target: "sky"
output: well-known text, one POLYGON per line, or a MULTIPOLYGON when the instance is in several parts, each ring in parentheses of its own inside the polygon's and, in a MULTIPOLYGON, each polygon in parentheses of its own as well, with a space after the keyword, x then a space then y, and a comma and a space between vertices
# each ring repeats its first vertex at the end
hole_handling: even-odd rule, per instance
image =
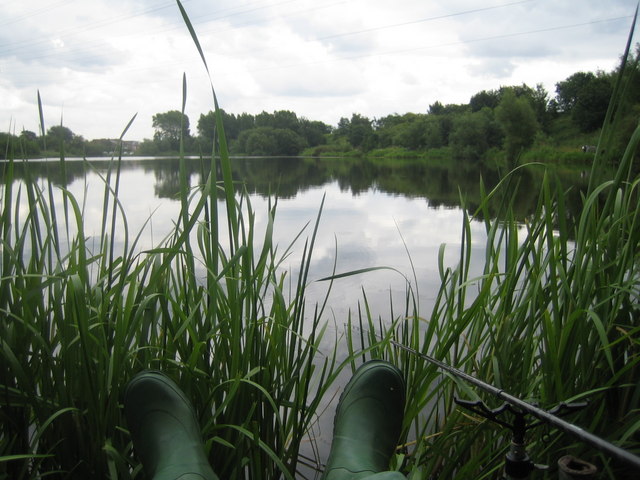
MULTIPOLYGON (((467 103, 473 94, 502 86, 541 83, 553 97, 556 83, 579 71, 613 70, 624 50, 638 0, 183 0, 183 5, 199 38, 221 109, 233 114, 290 110, 302 117, 336 126, 340 118, 357 113, 373 119, 396 113, 426 113, 432 103, 467 103)), ((192 134, 197 134, 197 118, 214 107, 208 75, 175 0, 0 0, 0 122, 0 132, 39 131, 38 91, 41 99, 46 129, 61 123, 86 139, 119 137, 131 118, 138 114, 124 139, 137 140, 153 137, 152 118, 155 113, 182 109, 183 74, 187 84, 185 113, 189 116, 192 134)))

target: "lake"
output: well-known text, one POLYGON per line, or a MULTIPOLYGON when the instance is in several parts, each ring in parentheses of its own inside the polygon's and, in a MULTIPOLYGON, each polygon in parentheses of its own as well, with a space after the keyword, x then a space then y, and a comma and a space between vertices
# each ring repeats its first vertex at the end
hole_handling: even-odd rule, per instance
MULTIPOLYGON (((324 197, 324 205, 312 259, 307 297, 310 306, 322 300, 330 283, 317 280, 331 275, 335 264, 336 274, 379 266, 390 268, 336 279, 331 291, 324 320, 328 322, 327 347, 342 334, 350 311, 356 313, 365 293, 373 317, 391 320, 390 305, 393 300, 396 315, 402 313, 408 281, 417 294, 421 316, 428 318, 439 286, 438 257, 441 245, 446 244, 445 263, 453 266, 457 259, 464 213, 473 214, 480 201, 480 177, 490 189, 500 180, 499 170, 465 164, 451 165, 415 160, 396 159, 388 160, 296 158, 232 158, 232 168, 239 190, 246 186, 255 215, 256 232, 262 232, 266 229, 269 200, 278 197, 274 236, 282 252, 308 223, 307 228, 292 249, 292 254, 285 267, 295 272, 306 238, 310 237, 324 197)), ((178 160, 165 158, 126 158, 122 160, 119 197, 125 211, 131 238, 142 229, 138 250, 144 250, 156 246, 171 231, 180 211, 180 203, 177 199, 180 189, 178 160)), ((103 178, 110 164, 104 158, 85 161, 67 160, 64 174, 58 161, 28 161, 30 176, 43 184, 48 178, 56 185, 67 189, 83 202, 85 233, 95 236, 100 234, 104 188, 103 178)), ((523 222, 536 206, 536 194, 542 175, 542 167, 520 172, 512 188, 519 189, 513 211, 523 222)), ((578 169, 557 170, 562 183, 570 190, 568 205, 580 205, 576 198, 586 186, 586 176, 578 169)), ((472 222, 472 247, 478 263, 471 268, 480 273, 484 256, 485 227, 481 218, 472 222)), ((330 407, 315 432, 323 461, 328 452, 333 414, 330 407)), ((201 184, 207 172, 200 159, 188 159, 185 163, 190 186, 201 184)), ((17 164, 15 182, 24 181, 24 165, 17 164)), ((116 241, 124 242, 123 226, 121 222, 116 229, 116 241)), ((304 445, 301 453, 311 457, 311 449, 304 445)), ((338 359, 344 358, 347 352, 341 351, 338 359)))
MULTIPOLYGON (((257 232, 264 231, 269 198, 279 198, 275 224, 275 237, 282 249, 292 241, 307 223, 315 221, 324 197, 324 205, 312 263, 309 296, 311 301, 325 289, 327 284, 313 281, 330 275, 335 261, 338 273, 380 266, 396 269, 399 273, 383 270, 337 280, 329 305, 337 321, 356 307, 364 288, 374 314, 388 314, 389 294, 405 293, 406 287, 405 274, 418 290, 422 314, 427 315, 439 284, 437 264, 439 247, 445 243, 450 261, 454 263, 460 242, 463 210, 459 203, 463 197, 469 214, 473 214, 479 203, 480 177, 491 189, 499 180, 499 171, 468 165, 432 165, 422 160, 394 159, 390 160, 294 158, 233 158, 233 175, 239 190, 246 185, 256 217, 257 232)), ((136 234, 148 220, 139 243, 140 251, 155 246, 172 228, 179 215, 180 178, 177 158, 124 158, 118 195, 126 213, 129 231, 136 234)), ((57 186, 65 187, 80 200, 84 199, 84 220, 86 233, 99 235, 101 224, 104 184, 101 176, 106 175, 109 163, 106 159, 90 158, 88 164, 79 159, 66 160, 66 179, 57 160, 29 161, 30 176, 39 181, 49 179, 57 186)), ((520 175, 515 213, 523 222, 534 207, 541 173, 539 169, 520 175)), ((579 169, 559 171, 563 184, 572 187, 572 195, 578 195, 586 186, 586 179, 579 169)), ((186 163, 189 185, 193 187, 203 182, 202 163, 200 159, 188 159, 186 163)), ((481 251, 484 244, 484 225, 479 218, 472 223, 473 246, 481 251)), ((312 229, 311 224, 294 249, 292 269, 312 229)), ((15 176, 18 182, 24 177, 24 169, 17 165, 15 176)), ((115 230, 117 239, 124 240, 121 226, 115 230)))

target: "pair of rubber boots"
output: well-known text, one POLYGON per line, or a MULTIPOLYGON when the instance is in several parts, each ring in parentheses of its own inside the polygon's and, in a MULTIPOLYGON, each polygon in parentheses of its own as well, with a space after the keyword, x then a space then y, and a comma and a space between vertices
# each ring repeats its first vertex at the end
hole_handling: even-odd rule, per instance
MULTIPOLYGON (((400 473, 387 471, 389 462, 400 436, 405 404, 405 387, 402 374, 396 367, 384 361, 372 360, 362 365, 347 384, 341 396, 336 412, 332 445, 322 480, 368 479, 373 480, 406 480, 400 473)), ((126 388, 124 401, 125 413, 136 453, 148 478, 155 480, 219 480, 207 460, 197 420, 191 403, 175 383, 162 373, 155 371, 145 371, 135 377, 126 388)))

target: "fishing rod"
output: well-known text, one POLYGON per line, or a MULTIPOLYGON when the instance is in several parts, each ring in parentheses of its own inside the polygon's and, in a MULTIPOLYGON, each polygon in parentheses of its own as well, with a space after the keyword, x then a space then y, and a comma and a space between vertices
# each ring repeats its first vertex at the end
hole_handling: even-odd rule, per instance
POLYGON ((579 439, 604 453, 620 460, 640 473, 640 457, 633 454, 581 428, 562 419, 558 415, 581 408, 587 404, 570 404, 562 403, 550 411, 545 410, 522 400, 494 386, 476 378, 443 362, 389 338, 391 344, 433 364, 443 371, 451 374, 497 397, 505 402, 503 406, 493 410, 488 409, 482 402, 470 402, 456 399, 456 403, 486 418, 504 426, 511 428, 514 434, 511 448, 506 457, 505 472, 508 478, 518 479, 527 478, 532 469, 545 467, 533 464, 526 453, 524 438, 526 430, 540 424, 526 425, 524 414, 529 414, 579 439), (514 414, 516 419, 513 425, 500 420, 499 415, 506 411, 514 414))

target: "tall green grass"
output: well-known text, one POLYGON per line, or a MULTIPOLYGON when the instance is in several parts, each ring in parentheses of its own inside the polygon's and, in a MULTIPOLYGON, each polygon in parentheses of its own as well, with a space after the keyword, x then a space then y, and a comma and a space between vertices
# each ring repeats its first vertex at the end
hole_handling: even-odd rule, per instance
MULTIPOLYGON (((116 152, 105 178, 101 231, 96 244, 87 242, 82 199, 50 182, 13 181, 14 160, 4 164, 1 213, 0 332, 0 479, 65 478, 142 478, 122 414, 121 394, 129 378, 144 368, 160 368, 174 378, 195 403, 214 470, 223 478, 295 478, 301 440, 315 420, 320 400, 343 367, 367 356, 388 358, 405 370, 408 388, 404 435, 406 442, 392 462, 412 478, 498 478, 509 434, 458 409, 453 397, 478 398, 479 392, 390 343, 390 338, 445 361, 521 397, 548 406, 561 401, 589 398, 590 406, 570 420, 631 450, 640 448, 639 317, 639 180, 633 169, 640 133, 636 130, 612 180, 603 180, 597 156, 578 220, 567 221, 567 197, 551 173, 545 175, 536 210, 524 224, 516 222, 513 206, 516 175, 511 173, 492 191, 486 193, 477 215, 463 218, 458 265, 446 266, 443 246, 439 260, 441 284, 432 313, 422 313, 410 288, 403 306, 392 305, 389 323, 371 316, 365 298, 346 339, 350 354, 344 364, 318 350, 324 331, 322 304, 307 312, 304 296, 318 221, 311 225, 295 277, 285 276, 281 267, 292 258, 292 244, 283 248, 273 243, 277 202, 269 204, 267 229, 258 233, 248 194, 235 195, 221 115, 212 86, 218 139, 210 160, 201 160, 205 183, 189 189, 182 167, 181 212, 171 233, 154 248, 140 253, 138 243, 141 232, 129 232, 125 207, 118 202, 121 157, 116 152), (471 222, 482 219, 487 233, 483 273, 475 278, 471 273, 471 222), (123 244, 116 243, 116 230, 122 228, 123 244), (219 190, 224 191, 224 209, 217 202, 219 190)), ((530 453, 537 462, 553 463, 562 453, 573 452, 604 467, 610 478, 620 478, 621 467, 558 432, 531 433, 530 453)), ((638 80, 622 74, 599 147, 605 151, 624 98, 625 82, 638 80)), ((207 70, 205 57, 185 10, 177 3, 207 70)), ((38 94, 42 132, 46 130, 38 94)), ((188 92, 183 79, 183 110, 188 92)), ((64 177, 64 151, 59 166, 64 177)))
MULTIPOLYGON (((175 379, 193 401, 200 417, 213 468, 223 478, 295 478, 300 442, 315 420, 316 406, 339 369, 333 357, 319 354, 318 346, 322 338, 321 307, 307 313, 304 295, 317 224, 311 224, 294 279, 283 273, 282 262, 292 258, 291 244, 282 250, 272 243, 276 201, 262 214, 270 218, 265 232, 255 227, 256 214, 246 193, 236 197, 229 177, 218 183, 211 175, 204 184, 190 190, 183 176, 181 196, 182 210, 172 232, 153 249, 141 252, 137 245, 141 233, 129 233, 125 209, 118 201, 120 161, 117 157, 104 178, 104 197, 99 244, 88 243, 82 200, 48 182, 41 186, 34 181, 13 182, 14 161, 6 163, 2 190, 0 312, 0 478, 15 479, 40 478, 139 478, 140 469, 134 457, 121 408, 121 391, 136 372, 149 367, 163 370, 175 379), (228 192, 224 211, 218 211, 217 188, 228 192), (221 222, 230 223, 229 238, 220 238, 221 222), (124 244, 116 243, 116 228, 123 228, 124 244)), ((203 165, 203 171, 216 172, 216 165, 203 165)))
MULTIPOLYGON (((625 107, 625 91, 631 82, 638 82, 638 59, 628 60, 631 35, 591 173, 589 189, 581 199, 578 218, 569 219, 568 196, 552 172, 545 172, 535 211, 523 224, 516 220, 513 207, 517 189, 517 172, 510 172, 492 192, 483 192, 483 203, 474 215, 464 214, 457 265, 451 267, 444 264, 444 245, 439 259, 441 283, 433 311, 424 316, 409 289, 407 305, 394 317, 392 325, 372 319, 364 307, 356 326, 369 334, 353 340, 376 355, 396 360, 408 377, 408 403, 405 421, 406 448, 398 453, 396 461, 413 478, 499 478, 511 432, 459 409, 453 398, 482 399, 491 407, 497 407, 496 401, 458 379, 442 375, 436 367, 394 346, 389 338, 441 360, 517 396, 547 408, 564 401, 589 400, 588 407, 568 419, 574 423, 636 453, 640 452, 640 219, 640 179, 637 166, 640 126, 633 132, 625 152, 615 168, 614 178, 607 179, 602 172, 611 167, 601 160, 616 135, 617 122, 625 107), (486 236, 483 259, 472 258, 471 223, 484 221, 486 236), (472 260, 484 264, 481 275, 471 273, 472 260), (489 201, 498 199, 497 211, 489 210, 489 201)), ((563 454, 572 453, 600 466, 606 478, 637 478, 625 466, 544 425, 528 433, 530 453, 535 462, 551 465, 550 478, 556 478, 555 464, 563 454)))
MULTIPOLYGON (((318 347, 323 337, 322 304, 307 312, 304 293, 319 219, 284 248, 272 243, 277 201, 269 204, 267 230, 258 232, 249 194, 235 195, 221 117, 217 108, 218 147, 210 161, 202 159, 204 184, 189 189, 181 154, 181 212, 171 233, 154 248, 141 252, 137 245, 142 232, 129 232, 125 207, 118 202, 121 156, 116 152, 104 180, 104 196, 99 243, 88 243, 82 199, 51 183, 15 182, 12 172, 17 159, 3 164, 0 298, 0 478, 13 480, 39 478, 141 478, 141 469, 134 457, 120 399, 125 386, 136 372, 149 368, 160 369, 175 379, 193 401, 200 420, 213 469, 223 478, 294 478, 298 469, 298 453, 301 441, 316 420, 316 410, 322 396, 341 369, 332 353, 321 353, 318 347), (302 243, 298 271, 292 278, 285 273, 283 261, 291 262, 294 243, 302 243), (218 206, 218 190, 224 191, 224 209, 218 206), (122 229, 123 244, 116 243, 116 229, 122 229)), ((184 77, 182 111, 188 90, 184 77)), ((64 176, 64 151, 58 163, 64 176)), ((41 129, 45 131, 39 94, 41 129)), ((186 24, 197 40, 185 13, 186 24)))

